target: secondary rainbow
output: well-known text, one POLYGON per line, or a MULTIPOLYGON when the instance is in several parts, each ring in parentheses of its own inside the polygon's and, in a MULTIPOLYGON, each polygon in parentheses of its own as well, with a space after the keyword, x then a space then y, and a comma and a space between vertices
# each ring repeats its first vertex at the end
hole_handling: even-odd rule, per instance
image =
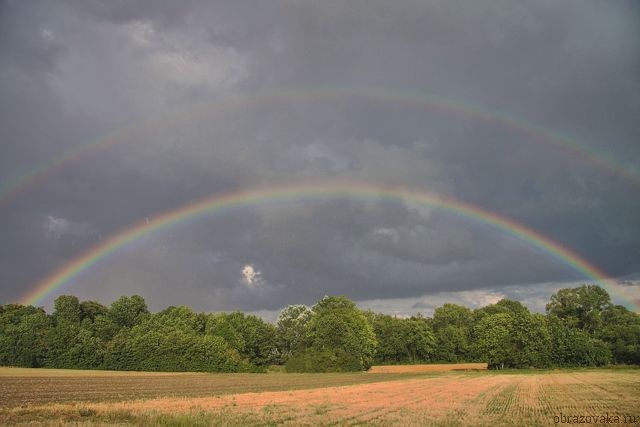
POLYGON ((625 294, 624 289, 602 271, 571 250, 534 230, 513 220, 471 204, 448 197, 432 193, 397 187, 373 185, 363 183, 330 181, 258 188, 238 191, 206 198, 151 217, 124 229, 70 262, 40 282, 21 299, 21 303, 35 305, 41 303, 56 291, 101 260, 132 242, 142 237, 197 217, 234 208, 308 200, 345 199, 357 201, 394 202, 409 202, 438 208, 491 226, 525 242, 578 271, 590 281, 596 282, 623 299, 637 311, 639 301, 625 294))
POLYGON ((476 104, 454 100, 428 93, 410 93, 380 88, 328 87, 317 88, 283 88, 259 92, 255 94, 224 99, 191 107, 166 115, 138 122, 133 122, 96 137, 85 143, 19 176, 0 185, 0 206, 12 197, 25 191, 68 165, 81 160, 94 153, 111 146, 135 139, 135 136, 190 122, 197 119, 217 114, 222 114, 263 105, 277 105, 277 103, 302 101, 306 99, 317 100, 333 100, 341 97, 359 99, 375 102, 388 102, 415 108, 429 108, 488 123, 492 125, 513 130, 534 140, 550 145, 563 152, 569 157, 582 161, 613 176, 619 176, 640 187, 640 172, 630 165, 624 165, 606 153, 597 150, 584 143, 568 137, 550 129, 537 125, 520 117, 476 104))

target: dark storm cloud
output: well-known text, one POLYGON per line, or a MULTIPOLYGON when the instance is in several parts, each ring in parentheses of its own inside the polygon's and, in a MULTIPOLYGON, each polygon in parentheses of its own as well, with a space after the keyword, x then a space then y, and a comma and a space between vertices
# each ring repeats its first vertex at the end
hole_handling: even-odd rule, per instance
MULTIPOLYGON (((438 192, 461 199, 522 222, 564 244, 615 277, 640 272, 640 186, 536 135, 493 121, 441 109, 412 106, 398 100, 340 94, 340 88, 380 88, 417 95, 428 93, 504 112, 562 134, 624 168, 640 164, 640 112, 640 11, 634 2, 488 2, 246 2, 203 2, 89 1, 5 2, 0 8, 0 125, 4 133, 0 153, 0 181, 7 182, 93 140, 113 140, 0 204, 0 301, 16 300, 42 278, 127 225, 203 197, 251 187, 338 178, 438 192), (333 88, 333 96, 283 96, 260 102, 251 98, 259 92, 288 88, 333 88), (224 100, 249 99, 242 105, 224 100)), ((156 309, 168 304, 188 304, 200 310, 274 310, 288 303, 310 303, 325 294, 346 294, 368 306, 408 312, 428 308, 441 299, 488 302, 497 296, 522 296, 537 307, 559 283, 580 280, 577 272, 526 244, 486 226, 434 209, 399 203, 374 204, 339 201, 252 207, 222 213, 162 231, 118 252, 74 280, 65 290, 83 297, 109 300, 126 293, 142 293, 156 309), (248 282, 241 271, 250 265, 261 279, 248 282)))

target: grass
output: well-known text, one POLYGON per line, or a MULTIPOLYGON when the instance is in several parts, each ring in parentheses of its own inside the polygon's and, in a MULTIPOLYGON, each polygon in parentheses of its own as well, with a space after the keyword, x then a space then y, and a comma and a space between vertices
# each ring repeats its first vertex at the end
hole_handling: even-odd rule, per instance
POLYGON ((6 375, 8 371, 0 370, 0 395, 7 403, 0 411, 0 424, 7 425, 26 423, 46 424, 101 425, 105 424, 179 426, 232 425, 388 425, 555 425, 554 418, 561 415, 603 415, 634 416, 636 420, 628 419, 625 425, 640 425, 640 369, 621 369, 516 370, 498 371, 452 372, 421 374, 201 374, 87 373, 83 371, 71 376, 68 372, 49 371, 38 376, 27 370, 20 375, 6 375), (18 378, 31 390, 31 403, 12 398, 18 378), (91 395, 89 400, 67 400, 83 393, 91 395), (144 385, 156 387, 151 393, 155 398, 146 397, 144 385), (8 399, 4 392, 8 383, 13 384, 8 399), (155 380, 169 381, 163 389, 155 380), (116 388, 121 398, 113 398, 116 388))
POLYGON ((13 411, 9 414, 3 414, 2 421, 3 425, 24 424, 22 423, 49 425, 71 424, 76 425, 101 425, 108 424, 112 425, 163 426, 200 426, 263 425, 278 424, 286 419, 272 412, 263 415, 248 413, 238 413, 231 410, 225 410, 215 413, 203 411, 190 411, 182 413, 170 414, 154 411, 135 413, 131 411, 116 411, 88 414, 81 409, 64 411, 45 411, 37 412, 26 410, 13 411))

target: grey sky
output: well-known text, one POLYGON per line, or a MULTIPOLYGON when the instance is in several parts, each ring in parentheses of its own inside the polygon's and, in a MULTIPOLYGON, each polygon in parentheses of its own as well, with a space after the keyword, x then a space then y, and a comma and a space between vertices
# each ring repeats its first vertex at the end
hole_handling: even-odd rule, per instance
MULTIPOLYGON (((422 107, 393 98, 357 96, 354 92, 387 91, 415 96, 430 95, 511 115, 566 137, 640 177, 640 9, 637 2, 565 1, 291 1, 6 1, 0 3, 0 183, 4 184, 90 142, 115 136, 117 142, 82 157, 0 203, 0 302, 16 301, 48 275, 128 225, 206 196, 260 186, 339 178, 439 193, 465 201, 525 224, 571 249, 612 276, 626 278, 630 294, 638 296, 636 281, 640 268, 640 184, 516 128, 443 109, 422 107), (298 95, 255 98, 258 93, 297 91, 298 95), (131 132, 122 130, 153 119, 157 125, 131 132), (303 89, 330 92, 332 96, 302 95, 303 89), (232 108, 229 99, 255 99, 232 108), (187 113, 204 104, 212 107, 199 114, 187 113)), ((153 308, 185 303, 199 310, 249 310, 268 313, 290 303, 311 303, 326 294, 344 294, 382 311, 405 313, 428 309, 434 301, 484 302, 501 295, 524 298, 537 308, 562 283, 580 283, 577 271, 508 235, 437 209, 421 210, 405 204, 364 204, 349 200, 245 207, 168 229, 127 246, 74 279, 60 291, 107 302, 122 294, 141 293, 153 308), (250 264, 261 280, 248 284, 241 272, 250 264)))

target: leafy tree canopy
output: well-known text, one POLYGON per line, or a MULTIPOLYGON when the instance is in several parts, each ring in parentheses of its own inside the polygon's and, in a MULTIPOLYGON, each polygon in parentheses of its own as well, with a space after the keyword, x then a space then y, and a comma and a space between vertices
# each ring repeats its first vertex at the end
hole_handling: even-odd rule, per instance
POLYGON ((551 296, 550 302, 546 306, 546 310, 548 314, 555 316, 573 326, 591 333, 595 332, 600 328, 602 321, 602 313, 608 309, 611 305, 610 297, 604 289, 596 285, 583 285, 576 288, 561 289, 551 296))

